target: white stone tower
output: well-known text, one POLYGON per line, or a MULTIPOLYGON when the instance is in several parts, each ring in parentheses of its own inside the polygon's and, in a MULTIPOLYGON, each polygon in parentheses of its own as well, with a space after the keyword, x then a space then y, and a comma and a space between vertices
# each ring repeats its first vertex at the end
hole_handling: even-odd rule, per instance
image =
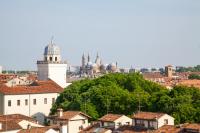
POLYGON ((41 80, 46 80, 50 79, 57 83, 59 85, 64 88, 65 87, 67 86, 66 79, 67 68, 67 64, 66 62, 62 62, 61 59, 60 48, 56 45, 52 43, 52 40, 51 43, 45 47, 44 54, 44 59, 41 61, 37 61, 38 75, 38 79, 41 80))

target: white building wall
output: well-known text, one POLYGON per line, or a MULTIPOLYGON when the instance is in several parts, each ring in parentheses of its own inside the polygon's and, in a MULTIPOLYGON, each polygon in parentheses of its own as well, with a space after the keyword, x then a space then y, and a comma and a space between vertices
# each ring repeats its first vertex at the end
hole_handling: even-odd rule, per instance
POLYGON ((168 124, 166 125, 174 125, 174 118, 166 114, 164 115, 158 119, 158 128, 162 127, 162 126, 166 124, 164 123, 166 118, 167 121, 168 119, 168 124))
POLYGON ((0 67, 0 74, 2 74, 2 69, 3 69, 1 65, 0 67))
POLYGON ((40 63, 42 64, 37 64, 38 66, 38 79, 41 80, 45 80, 50 79, 57 83, 59 85, 64 88, 65 87, 67 86, 66 79, 67 68, 67 64, 44 64, 40 63))
POLYGON ((4 106, 0 106, 0 107, 4 107, 4 111, 3 114, 15 114, 17 113, 25 115, 30 117, 34 117, 41 123, 45 122, 44 121, 44 116, 48 116, 50 112, 50 110, 52 106, 52 98, 55 98, 56 101, 56 99, 59 94, 57 93, 47 93, 43 94, 36 94, 14 95, 5 95, 4 98, 4 106), (47 98, 47 104, 44 104, 44 98, 47 98), (25 99, 28 99, 28 105, 25 105, 25 99), (8 106, 8 100, 11 100, 11 106, 8 106), (20 100, 20 106, 17 105, 17 100, 20 100), (33 100, 36 99, 36 105, 33 104, 33 100))
POLYGON ((77 115, 77 116, 71 119, 68 123, 68 133, 77 133, 81 131, 79 128, 82 126, 84 128, 88 127, 89 126, 88 122, 88 118, 85 117, 81 115, 77 115))
POLYGON ((120 127, 119 123, 122 125, 127 125, 128 122, 131 126, 132 124, 132 119, 124 115, 123 116, 116 120, 115 123, 115 129, 116 129, 120 127))

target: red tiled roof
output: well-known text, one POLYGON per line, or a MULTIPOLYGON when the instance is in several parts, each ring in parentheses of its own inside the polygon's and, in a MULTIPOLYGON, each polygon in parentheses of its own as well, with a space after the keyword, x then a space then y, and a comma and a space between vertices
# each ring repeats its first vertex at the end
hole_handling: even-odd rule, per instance
POLYGON ((116 130, 121 132, 119 133, 148 133, 151 131, 146 131, 148 130, 143 128, 139 129, 141 128, 136 128, 132 126, 127 126, 129 125, 125 126, 122 126, 116 130))
POLYGON ((154 79, 159 78, 163 78, 166 77, 162 75, 158 72, 153 72, 155 73, 151 72, 147 72, 142 74, 145 79, 154 79))
POLYGON ((0 121, 4 121, 8 120, 17 121, 26 120, 31 122, 35 122, 36 124, 37 121, 30 117, 20 114, 11 114, 9 115, 0 115, 0 121))
POLYGON ((200 123, 194 123, 192 124, 187 124, 183 127, 186 129, 191 129, 200 131, 200 123))
POLYGON ((8 115, 0 115, 0 122, 2 125, 2 130, 0 130, 0 132, 6 131, 17 130, 22 129, 22 128, 18 123, 22 121, 22 120, 26 120, 30 122, 36 123, 37 121, 30 117, 19 114, 12 114, 8 115))
POLYGON ((78 111, 65 111, 67 112, 63 112, 63 116, 61 117, 56 116, 58 115, 51 116, 48 118, 53 119, 66 120, 70 120, 71 119, 77 115, 82 115, 88 118, 92 118, 91 117, 87 115, 82 112, 78 111))
POLYGON ((134 114, 132 118, 135 119, 145 119, 150 120, 154 119, 159 118, 164 115, 164 113, 160 113, 148 112, 141 112, 134 114))
POLYGON ((97 129, 98 131, 98 133, 104 133, 110 130, 105 128, 100 128, 100 124, 96 123, 96 124, 90 126, 86 128, 79 132, 80 133, 94 133, 97 129))
POLYGON ((44 133, 49 130, 51 130, 49 129, 59 130, 59 126, 58 125, 54 125, 52 126, 40 127, 36 127, 29 129, 20 130, 18 133, 44 133))
POLYGON ((200 88, 200 80, 194 79, 192 80, 182 80, 176 84, 178 85, 182 85, 191 87, 195 87, 200 88))
POLYGON ((0 129, 0 132, 10 131, 15 130, 20 130, 21 128, 21 126, 15 121, 11 120, 5 121, 1 121, 0 119, 0 123, 2 124, 2 129, 0 129))
POLYGON ((7 81, 13 78, 16 78, 18 76, 15 74, 0 74, 0 84, 5 83, 7 83, 7 81))
POLYGON ((109 114, 105 115, 98 120, 100 121, 113 122, 123 116, 124 115, 116 114, 109 114))
POLYGON ((49 93, 59 93, 63 91, 63 88, 62 88, 57 84, 53 81, 51 80, 47 80, 49 81, 35 81, 33 84, 25 86, 19 86, 9 87, 5 85, 0 85, 0 93, 8 95, 12 95, 25 94, 32 94, 49 93))
POLYGON ((171 125, 165 125, 161 127, 154 132, 156 133, 180 133, 181 129, 171 125))

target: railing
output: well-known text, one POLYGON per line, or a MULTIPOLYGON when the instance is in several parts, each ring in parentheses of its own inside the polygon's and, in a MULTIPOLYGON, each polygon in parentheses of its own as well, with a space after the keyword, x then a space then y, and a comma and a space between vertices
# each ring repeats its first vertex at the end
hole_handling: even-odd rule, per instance
POLYGON ((58 61, 60 62, 56 61, 37 61, 37 64, 67 64, 67 61, 58 61))

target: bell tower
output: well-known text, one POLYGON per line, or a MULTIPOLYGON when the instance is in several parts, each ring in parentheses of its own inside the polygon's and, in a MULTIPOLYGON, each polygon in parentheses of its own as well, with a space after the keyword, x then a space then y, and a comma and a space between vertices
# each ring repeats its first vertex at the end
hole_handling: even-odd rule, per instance
POLYGON ((44 56, 42 61, 37 61, 38 75, 38 79, 41 80, 46 80, 50 79, 57 83, 59 85, 64 88, 65 87, 67 86, 66 79, 67 67, 67 63, 62 61, 61 58, 60 48, 55 44, 51 41, 50 44, 47 45, 44 50, 44 56))

